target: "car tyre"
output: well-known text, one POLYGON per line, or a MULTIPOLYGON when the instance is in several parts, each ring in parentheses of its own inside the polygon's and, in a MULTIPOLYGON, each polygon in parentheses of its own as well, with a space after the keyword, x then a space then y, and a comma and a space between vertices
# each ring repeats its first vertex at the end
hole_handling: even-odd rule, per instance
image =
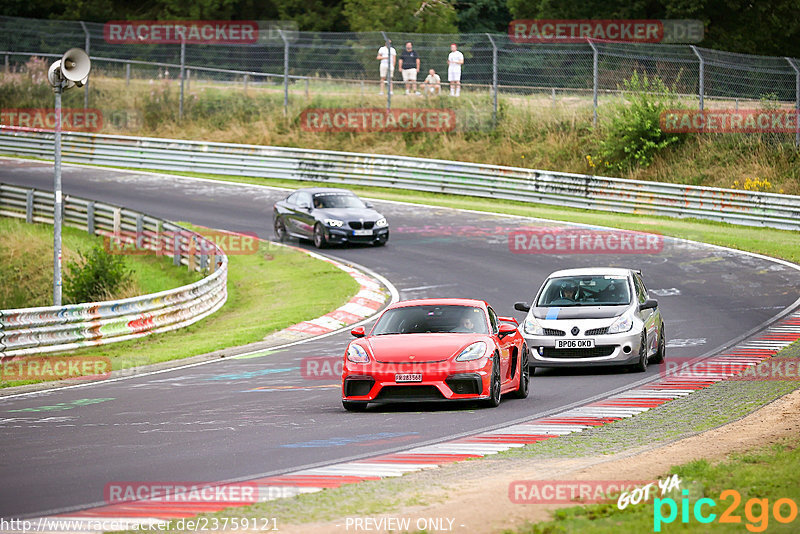
POLYGON ((316 248, 321 249, 325 248, 329 245, 326 237, 324 229, 320 223, 317 223, 314 228, 313 237, 313 241, 316 248))
POLYGON ((658 349, 652 360, 652 363, 660 364, 664 362, 666 350, 665 347, 665 337, 664 326, 662 325, 659 338, 658 349))
POLYGON ((632 366, 632 369, 637 372, 646 372, 648 365, 648 358, 647 351, 648 353, 646 338, 646 334, 642 333, 642 338, 640 342, 639 359, 637 363, 632 366))
POLYGON ((342 400, 342 404, 345 410, 353 412, 361 412, 365 411, 367 407, 367 403, 365 402, 354 401, 342 400))
POLYGON ((490 381, 490 397, 485 402, 486 407, 496 407, 500 405, 501 391, 501 386, 500 365, 499 358, 495 355, 492 361, 492 373, 490 381))
POLYGON ((520 382, 517 390, 513 393, 513 397, 519 399, 527 398, 529 393, 530 379, 530 374, 531 374, 528 363, 528 354, 527 347, 523 345, 522 352, 520 357, 521 361, 519 366, 520 372, 520 382))
POLYGON ((278 217, 275 219, 274 226, 274 232, 276 237, 278 241, 282 243, 288 241, 288 233, 286 229, 285 224, 282 219, 278 217))

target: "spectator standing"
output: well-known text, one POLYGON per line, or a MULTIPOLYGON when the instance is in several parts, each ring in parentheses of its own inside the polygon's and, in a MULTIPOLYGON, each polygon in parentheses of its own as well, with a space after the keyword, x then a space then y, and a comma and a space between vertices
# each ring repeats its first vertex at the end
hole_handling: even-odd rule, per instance
POLYGON ((379 48, 376 59, 380 61, 380 78, 381 82, 380 89, 380 94, 383 95, 383 87, 388 75, 389 80, 388 85, 388 90, 392 95, 391 84, 391 80, 397 58, 397 53, 395 48, 391 46, 391 40, 388 40, 389 49, 387 50, 386 44, 379 48))
POLYGON ((413 90, 418 96, 420 93, 417 86, 417 77, 420 67, 420 59, 416 51, 413 50, 413 46, 411 42, 407 42, 405 45, 405 49, 399 59, 399 67, 401 71, 402 77, 405 87, 405 93, 410 94, 409 84, 413 84, 413 90))
POLYGON ((424 82, 424 89, 426 96, 429 95, 434 96, 440 94, 441 86, 441 81, 440 77, 435 71, 432 67, 429 71, 429 73, 424 82))
POLYGON ((450 96, 460 96, 461 81, 461 70, 464 63, 464 57, 462 53, 457 50, 457 43, 451 43, 451 51, 448 57, 448 80, 450 84, 450 96))

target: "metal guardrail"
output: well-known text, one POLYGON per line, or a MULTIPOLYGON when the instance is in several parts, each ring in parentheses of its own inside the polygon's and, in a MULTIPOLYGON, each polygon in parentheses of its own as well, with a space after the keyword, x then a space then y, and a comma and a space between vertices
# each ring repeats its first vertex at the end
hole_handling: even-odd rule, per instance
MULTIPOLYGON (((123 208, 67 195, 64 200, 63 224, 86 230, 91 234, 104 235, 112 244, 114 239, 135 237, 137 251, 171 255, 175 265, 185 265, 191 270, 211 273, 193 284, 157 293, 119 300, 58 306, 0 310, 0 360, 10 357, 76 349, 81 347, 122 341, 180 328, 196 322, 218 310, 227 300, 227 255, 211 241, 199 234, 163 220, 123 208)), ((53 223, 53 192, 0 184, 0 216, 22 218, 29 222, 53 223)))
MULTIPOLYGON (((643 181, 452 161, 303 149, 77 133, 64 133, 62 153, 64 160, 70 162, 147 169, 273 178, 406 189, 521 201, 594 210, 715 220, 734 224, 800 230, 800 196, 643 181)), ((49 158, 53 150, 53 133, 0 126, 0 153, 43 158, 49 158)))

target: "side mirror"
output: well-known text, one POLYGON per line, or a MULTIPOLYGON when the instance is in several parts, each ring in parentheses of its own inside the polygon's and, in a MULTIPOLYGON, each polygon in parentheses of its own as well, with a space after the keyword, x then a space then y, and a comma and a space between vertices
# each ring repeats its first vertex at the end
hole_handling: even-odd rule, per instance
POLYGON ((496 318, 500 321, 510 323, 514 323, 512 324, 517 325, 519 324, 517 320, 515 318, 507 316, 499 316, 496 318))
POLYGON ((644 303, 639 305, 639 310, 642 311, 650 309, 654 309, 657 308, 658 304, 657 300, 653 299, 649 299, 644 303))
POLYGON ((368 202, 365 201, 364 203, 366 207, 366 208, 370 209, 374 209, 374 207, 372 203, 368 202))
POLYGON ((508 323, 504 323, 499 325, 498 332, 498 336, 501 338, 514 333, 518 330, 516 327, 508 323))
POLYGON ((311 205, 305 202, 302 202, 298 203, 298 208, 302 209, 309 210, 311 209, 311 205))
POLYGON ((527 312, 531 311, 530 310, 531 306, 524 302, 518 302, 514 304, 514 309, 518 311, 527 312))
POLYGON ((359 326, 351 330, 351 334, 353 337, 360 338, 365 336, 366 334, 365 329, 363 326, 359 326))

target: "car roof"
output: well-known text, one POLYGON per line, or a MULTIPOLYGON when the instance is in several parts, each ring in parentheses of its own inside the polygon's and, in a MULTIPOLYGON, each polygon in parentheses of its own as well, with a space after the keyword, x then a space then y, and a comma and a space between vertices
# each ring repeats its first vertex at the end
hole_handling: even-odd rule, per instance
POLYGON ((488 306, 488 303, 484 301, 475 299, 459 298, 426 298, 424 299, 414 299, 397 302, 389 307, 389 309, 403 307, 407 307, 425 305, 443 305, 466 306, 479 307, 484 308, 488 306))
POLYGON ((579 268, 567 269, 556 271, 550 274, 548 278, 575 276, 593 276, 600 275, 623 276, 627 276, 636 270, 621 268, 591 267, 593 268, 579 268))
POLYGON ((355 195, 352 191, 345 189, 341 188, 323 187, 310 187, 306 188, 300 188, 293 192, 307 192, 312 194, 323 193, 343 193, 355 195))

